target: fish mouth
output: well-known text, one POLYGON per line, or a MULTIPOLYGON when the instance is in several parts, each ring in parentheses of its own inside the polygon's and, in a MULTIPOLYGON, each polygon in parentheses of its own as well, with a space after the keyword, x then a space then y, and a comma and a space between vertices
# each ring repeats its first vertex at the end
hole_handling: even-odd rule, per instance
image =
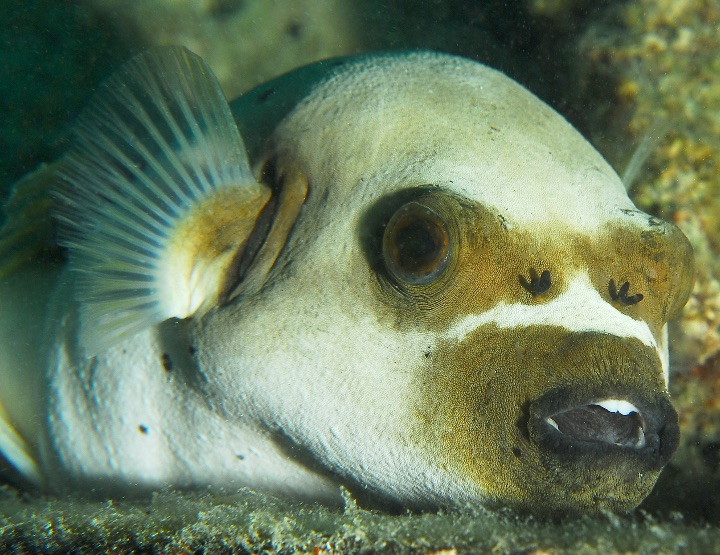
POLYGON ((545 422, 569 438, 581 441, 594 442, 625 447, 632 449, 643 449, 647 444, 647 439, 645 431, 647 424, 640 410, 630 402, 622 399, 607 399, 565 410, 545 417, 545 422))
POLYGON ((530 405, 529 435, 543 451, 566 458, 582 458, 588 466, 604 465, 609 458, 616 459, 620 457, 636 464, 640 470, 661 469, 669 460, 679 443, 678 418, 666 395, 648 398, 631 394, 593 395, 590 399, 574 401, 575 394, 567 390, 554 390, 530 405))

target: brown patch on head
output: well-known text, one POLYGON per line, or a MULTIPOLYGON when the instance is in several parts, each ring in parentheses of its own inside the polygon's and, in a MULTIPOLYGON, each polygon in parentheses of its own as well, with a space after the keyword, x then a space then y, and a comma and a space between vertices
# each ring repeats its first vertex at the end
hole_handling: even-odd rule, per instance
POLYGON ((612 510, 627 510, 634 507, 650 492, 661 469, 677 444, 677 417, 669 403, 657 354, 639 341, 595 333, 574 334, 562 329, 538 326, 506 331, 487 325, 468 336, 461 344, 448 341, 436 347, 432 361, 425 364, 418 381, 417 426, 414 439, 442 466, 475 484, 489 503, 538 512, 612 510), (545 424, 544 417, 559 411, 611 398, 626 400, 640 409, 647 425, 648 445, 642 449, 566 438, 545 424))
POLYGON ((444 331, 456 320, 466 315, 485 312, 499 303, 534 305, 547 303, 566 291, 570 280, 579 273, 586 273, 597 292, 619 311, 635 319, 645 321, 656 336, 667 321, 676 315, 685 303, 692 287, 694 276, 692 251, 688 241, 675 226, 637 211, 631 215, 621 212, 593 236, 582 235, 557 221, 537 229, 523 229, 506 220, 494 210, 478 203, 457 197, 437 188, 427 187, 403 191, 371 208, 371 217, 361 222, 366 239, 366 252, 376 276, 377 310, 384 320, 390 315, 396 328, 429 331, 444 331), (384 245, 379 237, 394 214, 411 203, 426 206, 443 220, 449 236, 449 258, 444 271, 427 284, 407 283, 388 272, 382 257, 384 245), (643 299, 630 305, 612 297, 611 280, 620 288, 628 281, 628 297, 640 293, 643 299), (367 228, 378 228, 375 236, 368 234, 367 228))
POLYGON ((390 199, 388 208, 372 208, 370 213, 381 212, 380 223, 362 221, 362 228, 377 226, 381 232, 394 213, 411 203, 419 203, 427 207, 444 220, 449 236, 449 259, 445 271, 432 282, 421 284, 405 283, 389 274, 384 266, 382 258, 383 242, 377 237, 369 237, 366 248, 372 269, 377 273, 377 291, 380 303, 378 309, 385 315, 389 306, 398 326, 406 330, 408 326, 431 330, 446 329, 452 321, 464 314, 483 312, 495 306, 498 302, 534 304, 547 302, 567 289, 569 249, 560 244, 544 243, 530 233, 517 230, 498 213, 480 204, 457 197, 437 189, 425 188, 400 192, 396 200, 390 199), (534 294, 522 285, 522 276, 530 280, 532 268, 539 274, 546 270, 550 273, 551 286, 540 294, 534 294))

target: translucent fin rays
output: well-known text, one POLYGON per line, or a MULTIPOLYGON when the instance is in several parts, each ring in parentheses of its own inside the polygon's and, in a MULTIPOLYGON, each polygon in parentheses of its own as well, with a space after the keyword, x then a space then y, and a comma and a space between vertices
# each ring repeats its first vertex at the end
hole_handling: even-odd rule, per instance
POLYGON ((180 46, 153 49, 132 59, 102 86, 78 120, 75 131, 75 143, 59 170, 64 180, 57 192, 60 203, 55 215, 60 223, 60 242, 69 249, 71 264, 77 275, 76 295, 81 304, 82 342, 88 354, 95 354, 123 338, 171 317, 184 318, 215 302, 232 259, 252 229, 253 222, 270 193, 252 177, 244 145, 220 86, 205 61, 180 46), (242 224, 222 253, 206 251, 217 231, 212 211, 231 208, 236 212, 221 218, 226 225, 235 215, 242 224))

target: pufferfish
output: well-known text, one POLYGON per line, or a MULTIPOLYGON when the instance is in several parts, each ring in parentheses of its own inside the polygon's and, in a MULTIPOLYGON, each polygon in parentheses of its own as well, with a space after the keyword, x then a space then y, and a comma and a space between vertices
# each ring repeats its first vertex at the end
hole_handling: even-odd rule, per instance
POLYGON ((164 47, 140 54, 107 80, 77 121, 72 148, 57 162, 32 174, 16 185, 2 239, 4 272, 0 288, 1 449, 9 469, 33 484, 56 491, 77 489, 126 494, 166 487, 252 488, 298 499, 335 503, 344 488, 368 501, 416 509, 465 506, 508 507, 537 513, 633 509, 649 492, 678 444, 678 421, 668 395, 667 323, 685 305, 694 277, 692 248, 676 226, 636 209, 616 173, 570 124, 527 90, 499 72, 470 60, 432 52, 388 53, 330 60, 291 72, 228 103, 206 62, 182 47, 164 47))

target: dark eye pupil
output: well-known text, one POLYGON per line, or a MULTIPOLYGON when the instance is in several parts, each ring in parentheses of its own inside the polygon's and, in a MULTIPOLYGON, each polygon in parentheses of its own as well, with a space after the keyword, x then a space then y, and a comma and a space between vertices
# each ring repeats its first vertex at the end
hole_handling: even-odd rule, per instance
POLYGON ((387 269, 396 278, 402 282, 413 284, 427 284, 439 277, 447 265, 450 246, 448 232, 442 219, 431 209, 417 202, 410 202, 399 209, 387 224, 383 241, 383 253, 387 269))
POLYGON ((441 239, 437 233, 437 229, 431 229, 426 220, 417 219, 395 231, 395 241, 398 252, 397 264, 408 271, 415 272, 433 263, 442 249, 441 239))

